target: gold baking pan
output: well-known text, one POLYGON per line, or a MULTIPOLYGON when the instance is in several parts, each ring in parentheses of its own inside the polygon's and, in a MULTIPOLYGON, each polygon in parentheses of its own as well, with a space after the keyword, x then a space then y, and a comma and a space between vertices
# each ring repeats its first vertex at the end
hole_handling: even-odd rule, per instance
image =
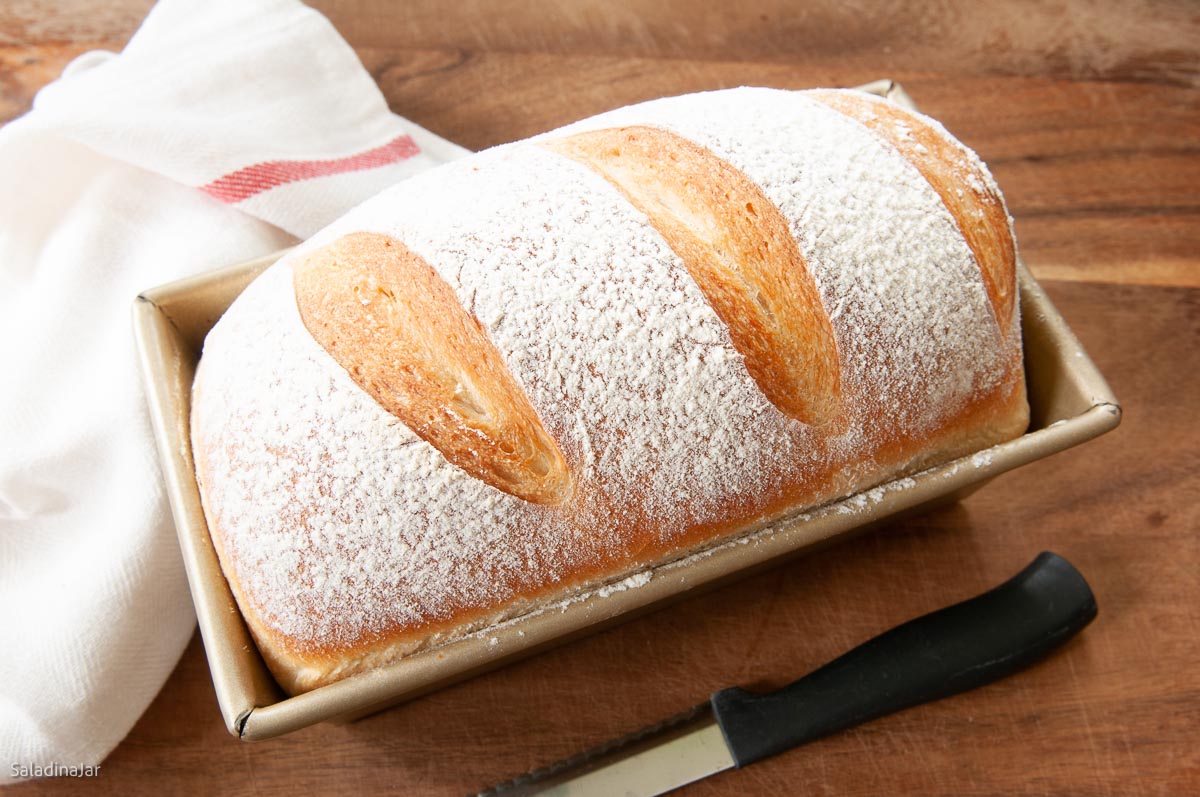
MULTIPOLYGON (((145 291, 134 303, 134 322, 147 398, 187 574, 220 708, 230 732, 246 740, 268 739, 321 721, 352 719, 448 685, 754 571, 898 515, 958 500, 999 474, 1089 440, 1118 426, 1121 411, 1107 384, 1033 277, 1019 264, 1018 275, 1031 422, 1028 432, 1017 439, 786 519, 675 562, 649 570, 379 668, 294 697, 287 697, 273 680, 257 652, 221 570, 207 528, 194 475, 189 429, 191 385, 205 334, 250 281, 280 257, 281 253, 145 291)), ((887 80, 860 87, 912 107, 901 87, 887 80)))

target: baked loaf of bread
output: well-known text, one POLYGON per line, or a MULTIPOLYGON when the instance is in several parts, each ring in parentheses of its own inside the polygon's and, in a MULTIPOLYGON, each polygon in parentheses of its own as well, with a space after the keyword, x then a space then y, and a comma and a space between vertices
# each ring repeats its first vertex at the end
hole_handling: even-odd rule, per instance
POLYGON ((288 691, 304 691, 717 543, 785 515, 1017 436, 1027 425, 1011 225, 1001 195, 982 163, 935 122, 863 93, 827 90, 799 92, 743 88, 660 100, 614 111, 525 142, 502 146, 420 175, 359 207, 271 267, 237 299, 207 338, 194 389, 191 437, 206 516, 224 571, 267 664, 288 691))

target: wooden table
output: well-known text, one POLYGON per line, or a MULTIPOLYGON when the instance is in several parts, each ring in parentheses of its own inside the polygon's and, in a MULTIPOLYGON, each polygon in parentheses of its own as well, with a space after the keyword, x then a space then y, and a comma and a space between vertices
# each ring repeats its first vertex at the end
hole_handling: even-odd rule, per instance
MULTIPOLYGON (((680 792, 693 795, 794 795, 1184 794, 1200 792, 1200 434, 1200 35, 1200 13, 1190 3, 912 3, 857 11, 835 2, 559 3, 538 9, 518 1, 465 3, 326 0, 317 3, 359 53, 396 112, 472 149, 511 140, 611 107, 665 94, 742 84, 794 87, 852 85, 885 76, 900 80, 920 105, 982 154, 1006 192, 1024 256, 1122 399, 1126 420, 1114 434, 1003 477, 962 504, 881 531, 350 726, 315 727, 266 744, 243 744, 227 736, 217 713, 200 644, 194 640, 158 698, 94 780, 43 781, 13 787, 12 794, 332 793, 460 794, 654 721, 727 685, 778 686, 883 629, 996 584, 1047 547, 1066 555, 1090 578, 1102 610, 1096 623, 1061 652, 1017 677, 956 698, 902 713, 680 792)), ((15 117, 72 56, 95 46, 119 50, 145 12, 146 0, 31 2, 0 12, 0 119, 15 117)))

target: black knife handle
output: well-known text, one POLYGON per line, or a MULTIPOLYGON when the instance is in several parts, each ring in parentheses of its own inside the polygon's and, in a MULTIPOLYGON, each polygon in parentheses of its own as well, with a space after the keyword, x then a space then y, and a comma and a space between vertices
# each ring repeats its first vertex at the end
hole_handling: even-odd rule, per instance
POLYGON ((736 686, 713 693, 710 703, 738 768, 834 732, 916 705, 982 686, 1032 664, 1084 628, 1097 614, 1095 599, 1086 581, 1070 563, 1054 553, 1043 552, 1024 570, 1004 584, 973 598, 915 619, 875 637, 810 674, 771 694, 752 694, 736 686))

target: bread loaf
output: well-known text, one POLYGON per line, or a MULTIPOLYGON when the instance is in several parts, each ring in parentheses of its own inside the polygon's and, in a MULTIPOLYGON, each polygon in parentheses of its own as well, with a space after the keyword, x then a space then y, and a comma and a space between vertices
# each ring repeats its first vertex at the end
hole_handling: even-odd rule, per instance
POLYGON ((238 298, 208 336, 194 385, 191 438, 206 517, 225 574, 268 666, 291 693, 314 688, 710 546, 784 516, 1017 436, 1027 425, 1011 225, 1001 195, 982 163, 934 121, 859 92, 743 89, 660 100, 617 110, 528 141, 496 148, 420 175, 365 203, 272 266, 238 298))

